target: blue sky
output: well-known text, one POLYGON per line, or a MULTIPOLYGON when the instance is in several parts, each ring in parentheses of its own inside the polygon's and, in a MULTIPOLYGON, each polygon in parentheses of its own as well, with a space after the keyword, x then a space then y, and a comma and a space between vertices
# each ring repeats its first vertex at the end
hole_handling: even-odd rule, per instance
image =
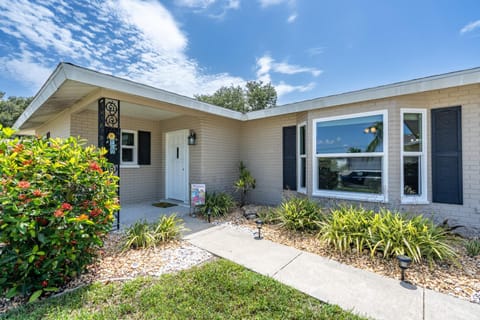
POLYGON ((314 0, 180 0, 162 1, 120 0, 36 1, 18 0, 14 1, 0 0, 0 91, 5 91, 8 96, 33 96, 61 60, 189 96, 200 93, 211 93, 223 85, 237 85, 249 80, 270 81, 276 87, 281 104, 437 74, 480 66, 480 2, 476 0, 419 0, 415 1, 359 0, 318 1, 314 0))

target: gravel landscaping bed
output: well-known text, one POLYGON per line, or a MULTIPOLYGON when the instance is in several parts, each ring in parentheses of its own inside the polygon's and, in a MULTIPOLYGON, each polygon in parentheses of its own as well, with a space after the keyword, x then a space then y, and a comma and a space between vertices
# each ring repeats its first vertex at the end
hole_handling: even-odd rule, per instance
MULTIPOLYGON (((62 294, 96 281, 105 282, 130 280, 138 276, 157 276, 190 268, 214 258, 209 252, 193 246, 184 241, 176 241, 160 246, 144 249, 121 251, 121 233, 112 232, 108 237, 97 262, 89 267, 88 272, 67 284, 58 294, 62 294)), ((425 262, 421 264, 414 264, 407 272, 407 277, 409 281, 416 285, 465 299, 480 304, 480 257, 468 257, 463 246, 459 245, 455 248, 459 256, 459 266, 445 263, 435 264, 431 267, 425 262)), ((386 260, 379 257, 371 258, 367 253, 341 255, 329 247, 324 245, 312 234, 290 232, 273 225, 263 225, 262 236, 266 239, 329 258, 333 260, 399 280, 400 272, 396 260, 386 260)), ((247 220, 239 208, 227 216, 215 219, 212 223, 218 225, 225 225, 240 231, 251 233, 253 237, 257 230, 254 220, 247 220)), ((25 303, 25 299, 16 298, 9 300, 0 298, 0 313, 21 303, 25 303)))
MULTIPOLYGON (((88 272, 73 280, 66 285, 57 295, 77 289, 96 281, 105 282, 129 280, 139 276, 159 276, 165 273, 171 273, 183 270, 205 262, 214 258, 210 253, 191 245, 184 241, 177 241, 146 249, 128 250, 122 252, 121 247, 121 233, 112 232, 105 241, 105 246, 101 249, 101 253, 97 262, 88 268, 88 272)), ((9 300, 0 298, 0 313, 4 312, 8 309, 20 304, 25 303, 25 299, 16 298, 9 300)))
MULTIPOLYGON (((451 295, 480 304, 480 257, 468 257, 465 248, 461 245, 456 245, 455 250, 458 254, 459 266, 445 263, 435 263, 431 268, 427 262, 419 264, 414 262, 406 274, 408 280, 415 285, 451 295)), ((371 258, 369 254, 340 254, 329 247, 322 244, 314 234, 289 232, 274 225, 263 225, 262 236, 266 239, 302 250, 323 256, 342 263, 396 279, 400 278, 400 271, 396 259, 388 260, 377 257, 371 258)), ((252 234, 257 230, 254 220, 248 220, 243 216, 243 212, 238 209, 227 216, 217 219, 212 223, 228 225, 243 230, 249 229, 252 234)))

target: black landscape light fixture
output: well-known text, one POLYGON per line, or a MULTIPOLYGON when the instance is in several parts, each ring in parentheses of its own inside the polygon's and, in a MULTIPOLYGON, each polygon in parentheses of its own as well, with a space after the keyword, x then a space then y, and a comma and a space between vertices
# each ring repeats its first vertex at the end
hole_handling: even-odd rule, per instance
POLYGON ((261 220, 256 220, 256 223, 255 221, 258 231, 257 237, 254 239, 260 240, 262 239, 261 232, 261 230, 263 226, 263 221, 261 220))
POLYGON ((401 272, 401 280, 402 282, 405 281, 405 270, 409 268, 412 262, 412 260, 410 257, 403 255, 398 255, 397 258, 401 272))
POLYGON ((196 145, 196 134, 194 130, 190 130, 190 133, 187 139, 188 143, 188 145, 196 145))
POLYGON ((212 222, 211 221, 211 209, 208 209, 207 214, 208 223, 212 222))

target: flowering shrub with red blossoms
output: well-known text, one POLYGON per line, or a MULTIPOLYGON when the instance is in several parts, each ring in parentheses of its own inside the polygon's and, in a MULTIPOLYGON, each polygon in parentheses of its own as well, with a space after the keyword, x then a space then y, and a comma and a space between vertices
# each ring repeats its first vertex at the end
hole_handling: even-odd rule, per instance
POLYGON ((117 194, 118 178, 112 173, 111 166, 103 156, 104 151, 91 146, 85 147, 82 141, 73 138, 63 139, 27 138, 13 137, 13 129, 0 127, 0 296, 12 297, 16 295, 30 296, 30 300, 34 300, 47 291, 57 291, 59 287, 85 270, 88 264, 93 262, 98 248, 102 246, 104 237, 111 230, 114 212, 119 209, 117 194))

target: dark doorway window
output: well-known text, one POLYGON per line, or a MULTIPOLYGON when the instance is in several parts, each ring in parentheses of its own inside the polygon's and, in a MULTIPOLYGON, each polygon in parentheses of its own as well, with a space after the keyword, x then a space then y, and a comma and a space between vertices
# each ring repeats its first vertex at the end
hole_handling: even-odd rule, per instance
POLYGON ((432 202, 454 204, 463 204, 463 191, 462 162, 461 107, 454 107, 435 109, 431 109, 432 123, 432 202))
POLYGON ((283 127, 283 189, 290 190, 297 190, 296 153, 296 126, 290 126, 288 127, 283 127))

